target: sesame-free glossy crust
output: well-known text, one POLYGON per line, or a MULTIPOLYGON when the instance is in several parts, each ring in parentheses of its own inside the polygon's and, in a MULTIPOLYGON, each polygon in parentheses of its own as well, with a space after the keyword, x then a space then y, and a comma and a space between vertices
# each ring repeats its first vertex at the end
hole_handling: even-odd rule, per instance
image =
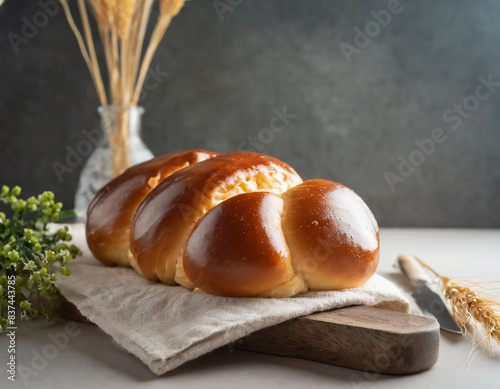
POLYGON ((284 206, 282 222, 284 234, 288 243, 295 269, 302 274, 310 290, 332 290, 357 287, 365 283, 375 272, 379 259, 379 229, 373 214, 365 203, 355 192, 341 184, 325 180, 314 179, 292 188, 282 195, 284 206))
POLYGON ((283 208, 283 200, 278 196, 264 192, 255 192, 236 196, 222 203, 208 212, 198 224, 187 242, 184 254, 184 270, 195 286, 208 293, 226 296, 255 296, 270 290, 291 279, 294 273, 289 251, 281 227, 281 215, 283 208))
POLYGON ((102 263, 131 266, 145 277, 173 285, 177 283, 191 289, 197 288, 207 293, 231 297, 289 297, 308 291, 334 290, 359 287, 375 274, 379 259, 379 230, 373 214, 358 195, 342 184, 325 180, 311 180, 304 182, 290 166, 275 158, 252 152, 237 152, 221 155, 200 150, 194 150, 160 157, 129 169, 98 192, 88 209, 87 238, 92 252, 102 263))
POLYGON ((279 196, 268 193, 252 193, 242 194, 225 201, 211 210, 200 220, 187 240, 182 262, 185 273, 194 286, 208 293, 225 296, 253 297, 274 290, 276 296, 291 296, 309 290, 334 290, 357 287, 365 283, 375 272, 379 259, 379 229, 371 211, 356 193, 341 184, 325 180, 309 180, 290 189, 279 196), (305 282, 305 288, 291 288, 285 283, 294 277, 305 282))
POLYGON ((87 241, 90 249, 95 257, 105 265, 116 265, 129 266, 130 255, 129 250, 129 236, 133 218, 137 209, 146 196, 162 181, 173 173, 185 167, 218 155, 218 153, 202 150, 192 150, 168 154, 154 158, 146 162, 133 166, 111 181, 98 191, 88 208, 86 229, 87 241))

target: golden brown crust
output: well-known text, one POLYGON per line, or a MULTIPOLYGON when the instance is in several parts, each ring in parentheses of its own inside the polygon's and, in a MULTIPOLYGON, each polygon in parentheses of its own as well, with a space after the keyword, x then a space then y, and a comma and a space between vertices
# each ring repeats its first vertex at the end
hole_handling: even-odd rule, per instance
POLYGON ((246 297, 256 296, 290 280, 294 274, 289 252, 281 228, 281 217, 283 202, 278 196, 264 192, 255 192, 236 196, 220 204, 208 212, 197 225, 187 242, 184 254, 184 271, 195 286, 208 293, 225 296, 246 297))
POLYGON ((355 192, 341 184, 330 181, 314 179, 306 181, 283 194, 284 206, 282 225, 296 271, 302 274, 310 290, 332 290, 357 287, 365 283, 375 272, 379 259, 379 229, 375 219, 368 207, 355 192))
POLYGON ((150 193, 138 209, 134 220, 130 243, 133 256, 132 266, 147 278, 161 281, 168 284, 174 284, 176 263, 181 257, 183 247, 196 222, 209 210, 221 202, 239 193, 258 191, 266 191, 281 193, 302 181, 295 171, 287 164, 273 157, 251 152, 232 152, 188 167, 171 175, 150 193))
POLYGON ((192 283, 191 288, 196 287, 208 293, 226 296, 244 296, 287 297, 309 290, 334 290, 357 287, 365 283, 375 272, 379 258, 379 230, 374 217, 364 202, 350 189, 340 184, 324 180, 309 180, 288 190, 279 197, 269 193, 250 193, 238 195, 218 205, 201 218, 186 243, 182 264, 186 276, 192 283))
POLYGON ((220 154, 203 150, 191 150, 164 155, 130 168, 99 190, 88 208, 86 231, 88 245, 95 257, 105 265, 116 265, 129 266, 129 234, 133 218, 137 209, 146 196, 162 181, 171 174, 185 167, 215 156, 220 154))
POLYGON ((170 284, 177 282, 190 289, 198 288, 205 292, 222 296, 245 297, 289 297, 311 290, 334 290, 357 287, 365 283, 375 273, 379 258, 379 229, 371 211, 358 195, 341 184, 325 180, 311 180, 304 182, 289 165, 272 157, 250 152, 236 152, 214 157, 217 153, 195 150, 160 157, 130 169, 99 191, 88 210, 87 235, 90 249, 101 262, 108 264, 130 265, 147 278, 170 284))

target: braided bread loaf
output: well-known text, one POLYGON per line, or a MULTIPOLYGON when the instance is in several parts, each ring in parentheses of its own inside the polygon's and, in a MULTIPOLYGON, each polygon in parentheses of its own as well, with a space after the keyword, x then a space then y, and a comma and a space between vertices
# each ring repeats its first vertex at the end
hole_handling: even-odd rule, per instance
MULTIPOLYGON (((367 281, 375 273, 379 256, 379 230, 374 217, 364 202, 351 190, 341 184, 324 180, 311 180, 304 182, 290 166, 274 158, 257 153, 235 152, 214 157, 214 153, 195 151, 204 155, 203 160, 159 177, 152 185, 148 185, 147 174, 127 172, 110 183, 103 192, 110 195, 97 194, 88 211, 87 239, 94 254, 104 264, 130 265, 146 278, 222 296, 249 297, 288 297, 310 290, 331 290, 356 287, 367 281), (112 240, 114 228, 120 233, 112 240), (129 230, 129 240, 124 239, 129 230), (120 195, 126 200, 120 202, 120 195)), ((168 158, 158 165, 150 161, 142 168, 152 172, 164 163, 170 165, 168 158), (145 168, 149 162, 156 166, 150 170, 145 168)), ((165 172, 170 169, 162 165, 165 172)))

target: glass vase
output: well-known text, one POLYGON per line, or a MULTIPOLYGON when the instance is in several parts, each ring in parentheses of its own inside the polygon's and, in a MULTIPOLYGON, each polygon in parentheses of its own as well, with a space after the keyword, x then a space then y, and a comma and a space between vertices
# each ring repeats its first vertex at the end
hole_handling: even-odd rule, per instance
MULTIPOLYGON (((77 215, 78 221, 85 221, 88 206, 99 189, 109 182, 113 178, 112 173, 112 152, 107 129, 109 125, 109 131, 112 135, 115 130, 115 111, 113 106, 99 107, 98 111, 101 117, 101 122, 100 129, 90 133, 95 140, 96 134, 99 139, 96 143, 95 148, 90 155, 80 175, 79 181, 75 197, 75 208, 77 215)), ((144 107, 129 107, 129 129, 128 138, 129 160, 131 166, 145 161, 154 157, 153 153, 150 151, 141 138, 141 118, 144 112, 144 107)))

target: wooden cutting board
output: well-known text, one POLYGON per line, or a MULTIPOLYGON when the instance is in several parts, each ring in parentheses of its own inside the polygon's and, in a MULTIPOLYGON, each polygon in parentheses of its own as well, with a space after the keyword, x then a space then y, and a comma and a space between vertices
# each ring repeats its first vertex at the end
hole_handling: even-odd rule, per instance
MULTIPOLYGON (((378 308, 363 306, 352 306, 293 319, 280 324, 257 331, 235 342, 232 347, 263 353, 305 359, 367 371, 389 374, 408 374, 418 372, 429 368, 437 362, 439 345, 439 325, 437 321, 428 317, 412 315, 378 308)), ((75 306, 62 297, 62 303, 55 313, 58 317, 89 323, 80 313, 75 306)))

